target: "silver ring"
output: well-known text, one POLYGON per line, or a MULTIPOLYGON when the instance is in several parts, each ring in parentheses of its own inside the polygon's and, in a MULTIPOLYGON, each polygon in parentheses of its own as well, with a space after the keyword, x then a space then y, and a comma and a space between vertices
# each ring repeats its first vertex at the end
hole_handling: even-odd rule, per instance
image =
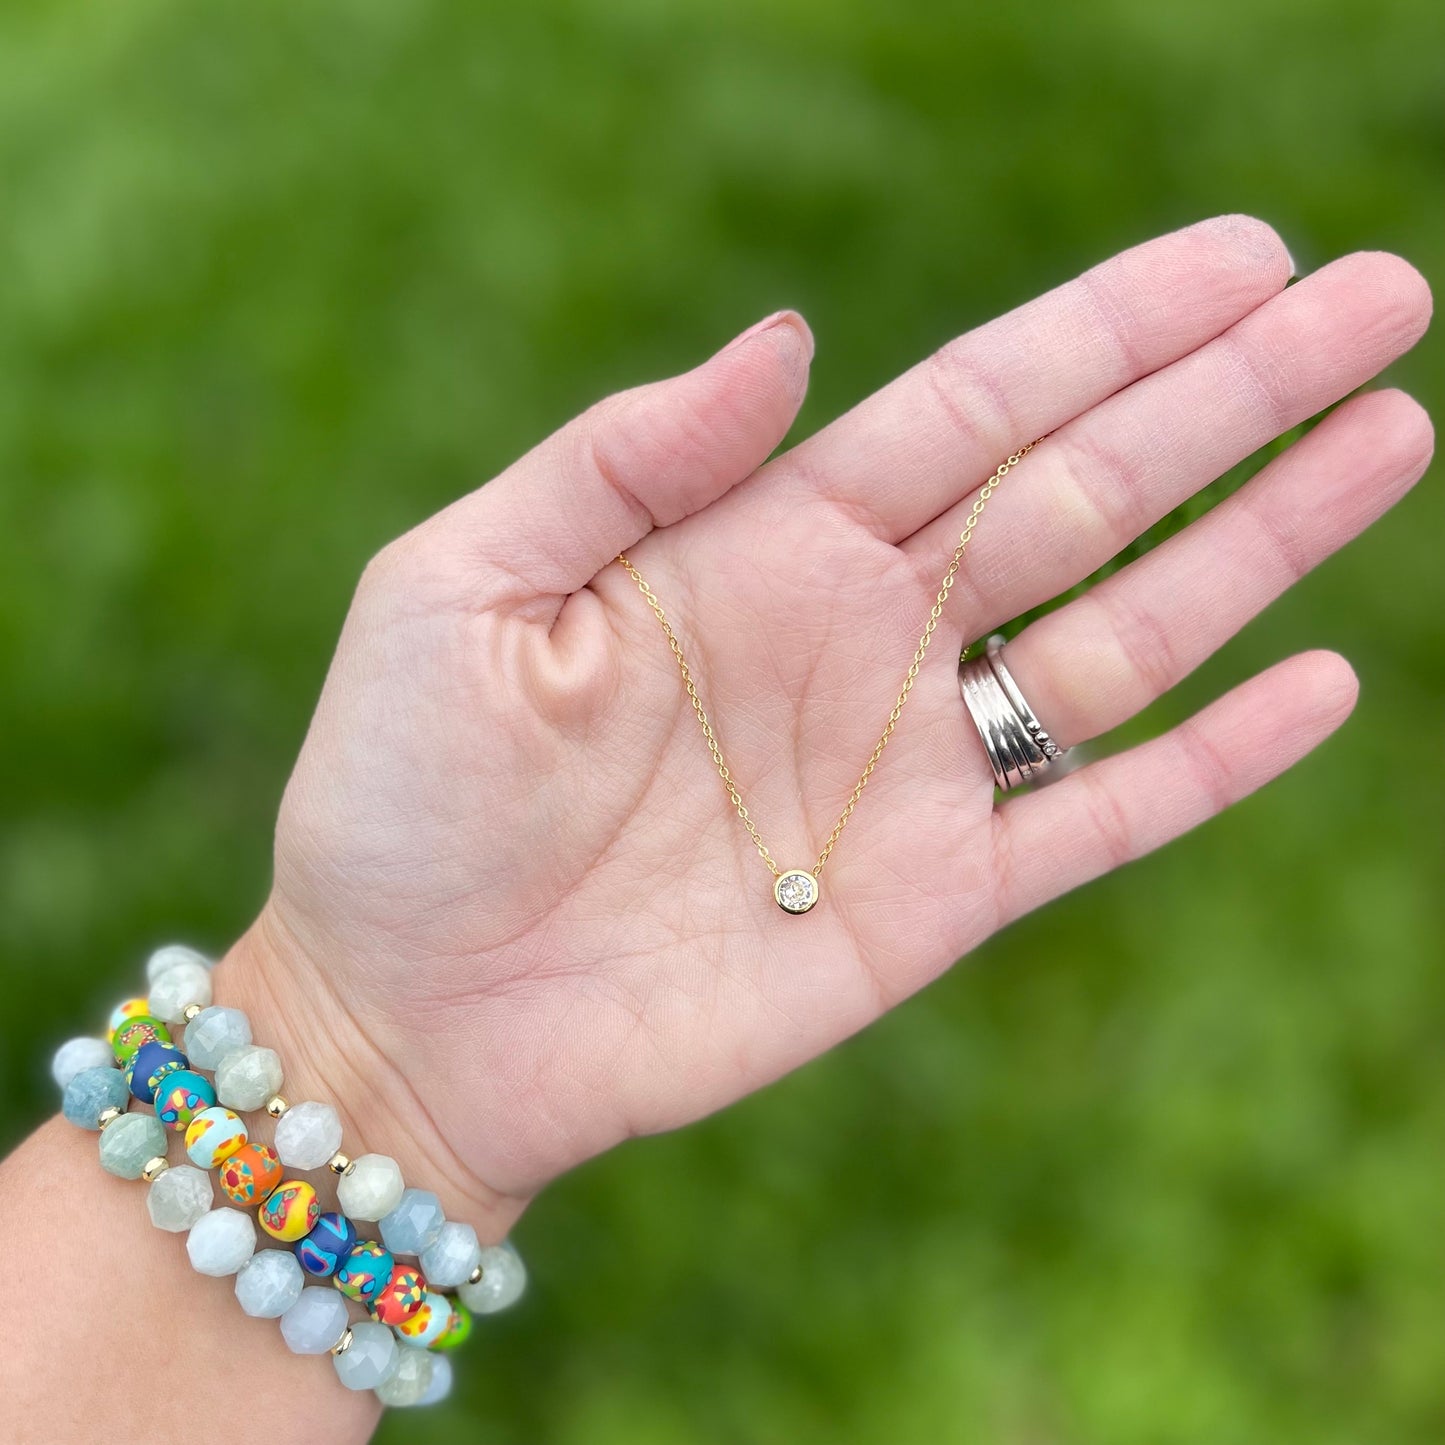
POLYGON ((984 656, 959 662, 960 692, 983 742, 998 788, 1004 792, 1036 780, 1067 751, 1052 739, 1028 705, 1003 659, 1003 637, 990 637, 984 656))

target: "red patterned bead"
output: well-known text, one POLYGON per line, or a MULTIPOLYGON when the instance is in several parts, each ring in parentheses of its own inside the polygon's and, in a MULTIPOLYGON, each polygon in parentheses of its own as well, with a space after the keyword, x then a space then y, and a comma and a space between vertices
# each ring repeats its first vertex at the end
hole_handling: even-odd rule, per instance
POLYGON ((370 1302, 369 1308, 374 1318, 388 1325, 398 1325, 409 1319, 421 1309, 427 1290, 425 1278, 415 1266, 396 1264, 387 1281, 370 1302))

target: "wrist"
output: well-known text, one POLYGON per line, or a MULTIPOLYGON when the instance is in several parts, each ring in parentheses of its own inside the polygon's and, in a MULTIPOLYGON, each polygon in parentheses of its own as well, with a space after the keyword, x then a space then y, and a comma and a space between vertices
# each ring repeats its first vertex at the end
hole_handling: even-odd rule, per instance
POLYGON ((388 1155, 398 1163, 406 1184, 436 1193, 447 1216, 473 1225, 483 1245, 501 1241, 510 1231, 530 1200, 494 1189, 473 1171, 446 1140, 401 1063, 377 1047, 315 959, 303 949, 270 903, 225 956, 214 971, 214 1002, 242 1009, 251 1021, 255 1042, 273 1049, 280 1057, 283 1073, 281 1095, 293 1105, 311 1099, 334 1106, 343 1125, 342 1151, 353 1159, 367 1153, 388 1155))

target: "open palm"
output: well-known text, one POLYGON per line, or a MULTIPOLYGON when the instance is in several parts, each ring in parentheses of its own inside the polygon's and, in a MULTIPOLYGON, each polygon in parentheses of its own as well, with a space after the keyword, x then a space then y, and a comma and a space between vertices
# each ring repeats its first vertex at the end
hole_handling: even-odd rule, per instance
MULTIPOLYGON (((1289 288, 1286 252, 1262 223, 1228 217, 1158 239, 955 341, 815 436, 765 465, 801 404, 813 344, 797 316, 772 317, 692 373, 605 401, 490 483, 385 549, 364 578, 279 821, 275 891, 255 931, 274 962, 270 984, 327 1009, 381 1101, 421 1119, 465 1175, 517 1197, 630 1134, 674 1127, 726 1104, 867 1024, 1012 918, 1190 828, 1298 760, 1344 719, 1355 697, 1350 668, 1330 653, 1284 661, 1166 736, 995 808, 991 774, 956 687, 959 645, 1069 588, 1229 466, 1370 379, 1424 330, 1429 296, 1414 270, 1390 255, 1349 256, 1289 288), (811 868, 878 737, 977 489, 1003 458, 1037 436, 1046 438, 1002 483, 983 520, 902 722, 824 874, 822 902, 804 918, 777 909, 768 871, 727 801, 657 621, 614 556, 625 549, 669 611, 754 822, 780 866, 811 868)), ((1010 665, 1045 726, 1065 745, 1093 738, 1136 712, 1204 659, 1271 599, 1391 505, 1425 469, 1429 422, 1409 398, 1383 390, 1351 399, 1214 512, 1010 643, 1010 665)))

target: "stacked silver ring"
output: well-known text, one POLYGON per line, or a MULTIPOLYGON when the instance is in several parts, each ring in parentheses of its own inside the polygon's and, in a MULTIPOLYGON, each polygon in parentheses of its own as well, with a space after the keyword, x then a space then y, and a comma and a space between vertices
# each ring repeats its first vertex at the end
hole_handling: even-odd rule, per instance
POLYGON ((962 697, 984 743, 998 788, 1004 791, 1034 781, 1067 752, 1053 741, 1029 706, 1003 660, 1003 637, 990 637, 983 656, 959 662, 959 681, 962 697))

